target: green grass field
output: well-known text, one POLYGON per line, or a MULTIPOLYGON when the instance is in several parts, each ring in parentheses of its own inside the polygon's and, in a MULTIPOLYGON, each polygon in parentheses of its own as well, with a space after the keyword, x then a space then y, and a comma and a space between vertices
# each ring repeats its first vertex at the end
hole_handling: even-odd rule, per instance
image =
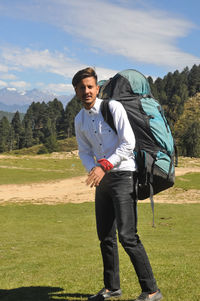
POLYGON ((200 173, 194 172, 196 173, 188 173, 182 176, 176 177, 175 187, 180 188, 184 190, 195 189, 200 190, 200 173))
MULTIPOLYGON (((88 295, 97 291, 102 287, 102 266, 98 240, 96 234, 94 212, 94 203, 86 203, 82 204, 69 204, 52 206, 44 205, 13 205, 0 206, 0 289, 0 301, 13 301, 86 300, 88 295)), ((180 205, 156 204, 156 228, 151 227, 152 217, 149 204, 139 203, 139 232, 150 258, 156 279, 166 301, 176 301, 200 300, 199 282, 200 256, 199 250, 200 242, 200 221, 199 217, 200 209, 200 204, 180 205)), ((139 294, 140 290, 136 277, 128 257, 120 245, 119 245, 121 274, 121 286, 124 292, 122 300, 132 300, 139 294)))
MULTIPOLYGON (((51 300, 74 301, 87 300, 88 295, 96 292, 102 288, 102 264, 96 230, 94 212, 94 203, 45 205, 19 204, 12 203, 0 206, 0 301, 47 301, 51 300)), ((155 204, 155 220, 156 228, 151 228, 152 218, 150 205, 140 202, 139 207, 139 233, 150 258, 156 279, 166 301, 179 301, 200 300, 199 280, 200 258, 200 204, 155 204)), ((74 156, 68 159, 56 158, 47 155, 33 156, 26 156, 22 155, 0 158, 0 184, 30 183, 60 179, 83 175, 85 171, 79 159, 74 156)), ((119 245, 120 257, 121 286, 124 293, 121 301, 133 300, 141 291, 134 271, 128 257, 119 245)), ((191 173, 183 176, 177 177, 175 187, 183 191, 193 189, 200 189, 199 173, 191 173)), ((182 159, 181 163, 184 167, 188 160, 182 159)), ((195 164, 199 167, 199 159, 195 164)))
POLYGON ((54 180, 61 179, 69 178, 79 176, 85 174, 85 170, 81 163, 80 159, 74 157, 66 159, 59 159, 41 155, 33 157, 29 156, 18 156, 17 158, 13 157, 0 159, 0 184, 20 184, 54 180))
MULTIPOLYGON (((0 158, 0 185, 5 184, 20 184, 42 182, 62 179, 85 175, 86 172, 79 158, 75 156, 70 156, 72 157, 67 159, 59 158, 53 158, 48 155, 41 155, 37 156, 23 155, 22 154, 15 156, 8 156, 4 158, 0 158)), ((174 187, 179 188, 184 190, 193 189, 200 189, 200 173, 196 172, 197 173, 190 173, 182 176, 176 177, 176 182, 174 187)), ((184 166, 185 162, 185 158, 180 158, 180 166, 184 166)), ((200 160, 199 159, 196 163, 198 168, 200 160)))

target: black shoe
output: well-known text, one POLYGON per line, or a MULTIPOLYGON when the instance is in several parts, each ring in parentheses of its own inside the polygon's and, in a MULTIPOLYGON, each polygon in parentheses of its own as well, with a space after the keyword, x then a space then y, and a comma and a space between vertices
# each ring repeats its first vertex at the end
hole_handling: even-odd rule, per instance
POLYGON ((147 293, 143 292, 137 299, 134 299, 134 301, 158 301, 162 299, 163 297, 159 289, 152 297, 149 297, 149 293, 147 293))
POLYGON ((89 301, 99 301, 111 298, 112 297, 119 297, 123 294, 122 293, 121 289, 109 291, 106 290, 106 288, 104 288, 101 290, 96 294, 89 297, 88 298, 89 301))

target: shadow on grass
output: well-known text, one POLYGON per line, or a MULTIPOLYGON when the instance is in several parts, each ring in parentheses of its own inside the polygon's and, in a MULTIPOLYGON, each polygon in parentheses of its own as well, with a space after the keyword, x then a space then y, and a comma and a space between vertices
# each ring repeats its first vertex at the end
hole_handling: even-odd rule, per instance
POLYGON ((0 301, 54 301, 58 300, 63 301, 68 301, 72 300, 75 301, 79 301, 83 299, 87 299, 90 295, 85 294, 73 293, 60 293, 65 289, 58 287, 45 287, 39 286, 35 287, 33 286, 31 287, 21 287, 13 289, 10 289, 6 290, 0 289, 0 301))
MULTIPOLYGON (((60 294, 53 294, 52 296, 58 297, 58 296, 62 299, 51 299, 49 300, 60 301, 58 300, 63 301, 83 301, 84 299, 88 300, 88 297, 92 295, 91 294, 87 294, 73 293, 75 294, 71 293, 62 293, 60 294)), ((123 301, 130 301, 128 300, 120 299, 116 298, 112 298, 113 301, 118 301, 116 300, 123 301)), ((101 297, 97 300, 101 301, 104 301, 103 297, 101 297)))
POLYGON ((61 296, 57 293, 63 291, 63 289, 58 287, 48 287, 38 286, 34 287, 22 287, 11 289, 6 290, 0 289, 0 300, 3 301, 50 301, 57 300, 53 298, 53 296, 57 297, 61 296))
MULTIPOLYGON (((39 286, 35 287, 34 286, 30 287, 21 287, 13 289, 3 290, 5 289, 0 289, 0 301, 60 301, 81 301, 85 298, 87 300, 90 295, 89 294, 71 293, 63 293, 61 292, 65 289, 58 287, 45 287, 39 286)), ((120 301, 126 301, 121 299, 120 299, 120 301)))
POLYGON ((55 297, 59 297, 62 299, 51 299, 49 300, 66 301, 80 301, 84 299, 86 299, 87 300, 89 296, 92 296, 88 294, 72 293, 62 293, 64 294, 60 293, 62 294, 53 294, 50 296, 55 297))

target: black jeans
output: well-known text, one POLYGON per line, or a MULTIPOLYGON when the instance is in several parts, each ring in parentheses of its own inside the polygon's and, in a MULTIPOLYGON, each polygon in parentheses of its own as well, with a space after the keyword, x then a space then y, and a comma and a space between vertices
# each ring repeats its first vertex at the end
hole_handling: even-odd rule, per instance
POLYGON ((104 284, 107 289, 111 290, 120 289, 119 266, 119 262, 116 229, 118 230, 119 241, 129 256, 134 267, 143 292, 153 293, 158 289, 153 274, 149 260, 137 233, 137 201, 135 195, 134 183, 135 179, 135 173, 128 171, 122 171, 118 172, 111 172, 105 175, 100 184, 96 189, 95 204, 97 229, 103 261, 104 271, 104 284))

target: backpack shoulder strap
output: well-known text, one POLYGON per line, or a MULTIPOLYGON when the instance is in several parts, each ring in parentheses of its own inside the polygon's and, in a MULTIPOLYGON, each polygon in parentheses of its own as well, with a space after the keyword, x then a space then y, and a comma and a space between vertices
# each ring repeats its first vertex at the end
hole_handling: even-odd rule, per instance
POLYGON ((115 132, 117 135, 117 131, 114 124, 113 117, 110 111, 109 106, 109 99, 106 99, 101 102, 101 104, 100 109, 104 119, 108 124, 115 132))

